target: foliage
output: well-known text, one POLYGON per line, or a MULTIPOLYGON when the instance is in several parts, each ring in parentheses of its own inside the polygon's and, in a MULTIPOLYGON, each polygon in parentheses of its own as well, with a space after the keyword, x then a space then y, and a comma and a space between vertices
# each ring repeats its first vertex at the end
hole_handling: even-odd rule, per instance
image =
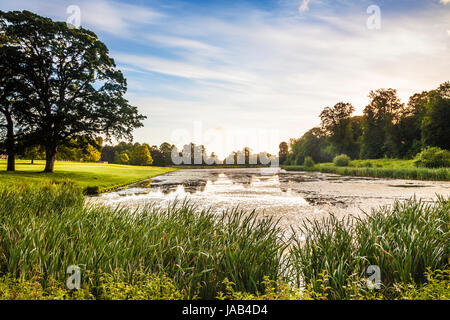
POLYGON ((165 209, 149 206, 142 207, 139 212, 121 208, 112 209, 95 205, 85 205, 81 191, 68 184, 45 186, 41 188, 1 188, 0 193, 0 273, 30 280, 36 272, 42 275, 41 284, 45 290, 49 277, 59 281, 66 279, 65 271, 67 266, 75 264, 83 268, 84 283, 98 283, 102 272, 110 272, 120 269, 126 278, 132 277, 138 269, 148 273, 163 274, 171 278, 177 289, 186 293, 187 297, 214 298, 224 289, 223 282, 226 278, 235 283, 237 290, 255 293, 264 290, 262 282, 265 276, 277 280, 283 272, 281 256, 286 247, 277 224, 272 218, 258 219, 255 212, 249 213, 236 209, 217 214, 209 210, 201 210, 187 202, 177 202, 165 209))
POLYGON ((311 168, 300 166, 281 166, 288 171, 318 171, 324 173, 331 173, 349 176, 369 177, 380 178, 408 179, 417 180, 442 181, 450 181, 450 168, 441 168, 437 169, 408 167, 392 168, 388 167, 384 168, 377 164, 373 168, 367 167, 339 167, 327 164, 321 164, 311 168))
POLYGON ((153 160, 150 153, 148 145, 144 144, 143 145, 137 144, 134 148, 131 154, 131 156, 130 163, 136 165, 143 165, 141 166, 151 165, 153 162, 153 160))
POLYGON ((291 139, 290 150, 285 165, 302 165, 306 156, 311 156, 316 163, 330 162, 336 155, 343 153, 348 155, 353 159, 400 158, 411 159, 425 147, 430 146, 450 150, 449 140, 450 130, 448 123, 450 108, 450 82, 445 82, 438 89, 427 92, 417 93, 411 96, 407 105, 403 104, 400 100, 395 89, 381 89, 369 92, 370 102, 364 110, 363 116, 352 116, 355 107, 348 103, 340 102, 333 106, 324 108, 320 115, 321 121, 321 127, 312 129, 298 139, 291 139))
POLYGON ((314 291, 321 292, 322 277, 324 273, 328 276, 329 296, 334 299, 343 299, 350 298, 347 286, 352 282, 366 278, 367 266, 374 265, 381 267, 383 287, 390 288, 396 283, 408 283, 412 280, 420 284, 426 282, 424 275, 427 270, 448 269, 449 265, 449 253, 448 242, 450 238, 450 199, 440 198, 436 204, 427 204, 413 199, 405 202, 396 202, 392 208, 381 208, 362 218, 346 218, 340 221, 332 215, 324 219, 305 222, 298 232, 306 238, 304 242, 296 239, 296 244, 290 249, 293 266, 298 273, 297 283, 304 282, 312 287, 314 291))
POLYGON ((343 154, 336 156, 333 160, 333 162, 336 166, 340 167, 344 167, 348 166, 351 160, 347 155, 343 154))
POLYGON ((17 89, 21 94, 26 90, 27 94, 22 94, 24 100, 17 112, 23 121, 25 127, 33 128, 33 141, 46 145, 46 172, 53 172, 58 147, 67 145, 73 139, 82 136, 92 140, 102 134, 108 137, 131 138, 132 129, 142 126, 142 120, 146 118, 138 113, 136 107, 130 106, 124 96, 126 92, 126 80, 117 68, 106 47, 93 32, 82 28, 71 28, 64 22, 56 22, 27 11, 13 11, 9 12, 0 12, 1 35, 8 40, 7 45, 17 51, 21 59, 13 74, 22 80, 22 88, 17 89))
POLYGON ((0 278, 0 300, 91 300, 95 299, 102 300, 177 300, 185 298, 183 293, 177 290, 171 279, 163 275, 149 274, 138 270, 132 277, 132 279, 126 278, 120 270, 110 274, 102 272, 96 276, 90 275, 89 279, 98 279, 98 282, 84 283, 80 289, 74 290, 67 289, 65 281, 57 280, 50 276, 43 287, 43 275, 37 271, 30 279, 17 278, 10 275, 5 275, 0 278))
POLYGON ((311 157, 306 157, 304 161, 304 164, 302 164, 306 167, 314 167, 315 165, 315 163, 311 157))
POLYGON ((286 162, 289 152, 289 145, 285 142, 281 142, 279 146, 279 162, 280 164, 284 164, 286 162))
POLYGON ((429 95, 428 100, 425 106, 426 111, 422 123, 422 136, 424 145, 430 146, 441 147, 439 148, 450 150, 450 127, 449 123, 450 115, 450 97, 448 93, 450 86, 450 81, 441 85, 438 90, 432 91, 429 95))
POLYGON ((421 152, 416 156, 415 163, 416 166, 429 168, 450 167, 450 151, 441 149, 437 147, 427 147, 421 152))

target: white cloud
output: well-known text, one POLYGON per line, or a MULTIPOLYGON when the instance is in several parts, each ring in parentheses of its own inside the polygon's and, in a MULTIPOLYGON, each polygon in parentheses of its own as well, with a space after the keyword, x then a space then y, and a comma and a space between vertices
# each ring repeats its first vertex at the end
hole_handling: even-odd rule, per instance
POLYGON ((69 15, 66 12, 67 7, 74 4, 80 7, 81 11, 81 25, 97 32, 99 31, 122 37, 129 37, 137 30, 144 25, 153 24, 160 20, 164 15, 154 10, 145 7, 112 1, 100 0, 90 1, 92 0, 82 0, 75 3, 70 0, 54 0, 40 1, 18 0, 13 1, 7 0, 0 0, 0 8, 3 10, 29 10, 43 16, 51 17, 57 20, 66 21, 69 15))
MULTIPOLYGON (((382 29, 375 32, 366 29, 366 10, 338 15, 311 12, 305 17, 248 10, 232 12, 225 18, 215 15, 170 15, 170 11, 164 16, 151 9, 116 3, 83 0, 80 4, 83 19, 96 32, 100 30, 120 37, 129 36, 140 47, 138 52, 116 42, 111 54, 127 74, 130 101, 149 117, 145 128, 136 130, 136 139, 154 144, 169 140, 172 131, 181 127, 191 128, 193 120, 202 120, 205 128, 262 127, 279 128, 281 140, 297 137, 320 122, 318 116, 322 109, 343 100, 353 103, 359 114, 368 102, 367 96, 370 90, 386 87, 396 88, 404 102, 413 93, 436 88, 450 73, 450 51, 447 33, 450 14, 447 8, 429 12, 412 12, 384 15, 382 29)), ((34 5, 42 14, 49 15, 56 12, 64 14, 66 1, 48 0, 46 4, 34 5), (59 3, 60 7, 47 5, 59 3)), ((0 0, 2 9, 11 3, 0 0)), ((298 0, 292 10, 297 13, 298 0)), ((274 145, 270 152, 275 152, 278 146, 274 145)))

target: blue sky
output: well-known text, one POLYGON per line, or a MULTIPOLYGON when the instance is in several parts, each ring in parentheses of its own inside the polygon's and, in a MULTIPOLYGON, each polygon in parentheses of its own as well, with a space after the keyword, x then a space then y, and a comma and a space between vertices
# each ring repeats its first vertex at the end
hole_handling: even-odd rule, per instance
POLYGON ((248 145, 256 151, 276 152, 280 141, 299 136, 320 122, 318 116, 322 109, 341 101, 352 102, 359 114, 368 102, 369 90, 388 87, 396 88, 404 102, 415 92, 436 88, 440 83, 450 80, 450 0, 433 0, 425 1, 409 0, 357 1, 343 0, 215 1, 211 0, 180 1, 16 0, 0 0, 0 10, 29 10, 64 22, 71 15, 66 12, 68 5, 78 5, 81 11, 81 25, 97 33, 109 48, 112 55, 128 80, 128 98, 147 118, 144 128, 135 131, 135 140, 157 145, 167 140, 179 146, 190 141, 205 144, 208 150, 223 156, 230 151, 248 145), (381 28, 374 30, 367 29, 367 8, 371 5, 379 5, 381 12, 381 28))

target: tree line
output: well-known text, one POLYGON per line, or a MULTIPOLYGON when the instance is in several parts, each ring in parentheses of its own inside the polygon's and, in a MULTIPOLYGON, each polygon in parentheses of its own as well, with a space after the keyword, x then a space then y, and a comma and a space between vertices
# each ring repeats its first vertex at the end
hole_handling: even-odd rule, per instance
POLYGON ((98 146, 101 137, 132 140, 132 130, 143 126, 142 121, 146 118, 139 114, 136 106, 131 106, 124 97, 127 90, 127 83, 122 73, 117 67, 107 48, 92 31, 71 26, 64 22, 56 22, 27 11, 16 11, 6 12, 0 11, 0 152, 8 155, 7 171, 15 171, 15 156, 30 153, 36 156, 43 151, 46 161, 45 172, 53 172, 55 160, 66 151, 78 150, 79 155, 98 157, 98 146))
POLYGON ((369 95, 370 101, 364 110, 362 116, 353 116, 355 109, 351 103, 341 102, 332 107, 327 107, 320 113, 321 125, 310 130, 298 139, 291 139, 289 143, 281 142, 279 151, 280 163, 295 165, 302 165, 307 157, 311 157, 315 162, 331 162, 336 155, 345 154, 354 159, 401 158, 410 159, 427 147, 438 147, 445 150, 450 150, 450 82, 445 82, 435 90, 418 93, 411 96, 407 104, 402 103, 395 89, 382 89, 371 91, 369 95))
POLYGON ((146 143, 141 144, 135 143, 120 142, 116 145, 106 145, 101 150, 101 156, 100 160, 110 163, 119 164, 148 165, 152 164, 158 166, 185 165, 198 165, 202 166, 215 165, 266 165, 263 160, 272 157, 269 153, 263 152, 254 154, 250 148, 246 147, 241 150, 231 152, 226 158, 220 159, 213 151, 208 155, 205 146, 193 143, 185 144, 181 150, 174 145, 167 142, 162 143, 159 147, 155 145, 151 146, 146 143), (174 157, 180 160, 180 164, 174 161, 174 157))

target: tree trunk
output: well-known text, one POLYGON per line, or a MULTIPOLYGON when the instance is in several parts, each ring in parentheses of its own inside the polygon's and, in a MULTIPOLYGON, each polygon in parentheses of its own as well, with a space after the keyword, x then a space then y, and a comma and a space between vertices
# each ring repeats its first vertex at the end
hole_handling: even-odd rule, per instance
POLYGON ((11 115, 9 113, 5 113, 5 117, 6 115, 7 125, 6 146, 8 158, 7 163, 7 171, 15 171, 15 143, 14 130, 14 126, 11 115))
POLYGON ((56 159, 57 152, 57 148, 52 146, 46 148, 46 164, 44 172, 53 173, 54 171, 54 166, 56 159))
POLYGON ((7 169, 7 171, 15 171, 15 154, 13 150, 8 150, 7 169))
POLYGON ((31 159, 31 163, 33 166, 34 162, 34 158, 31 159))

